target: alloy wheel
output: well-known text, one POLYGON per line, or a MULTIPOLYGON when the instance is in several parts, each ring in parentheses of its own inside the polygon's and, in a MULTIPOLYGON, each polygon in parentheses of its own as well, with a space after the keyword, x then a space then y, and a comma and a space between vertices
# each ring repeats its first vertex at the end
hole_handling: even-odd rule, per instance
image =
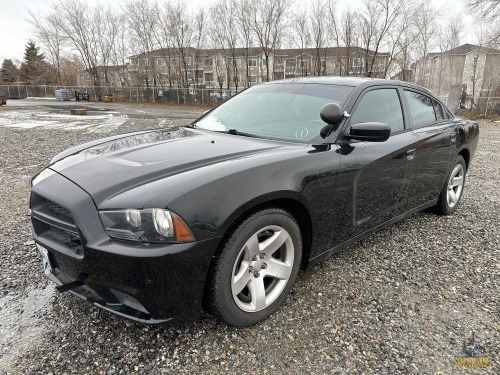
POLYGON ((454 168, 451 174, 448 182, 447 197, 447 203, 450 208, 453 208, 457 204, 460 197, 463 189, 464 179, 464 168, 461 164, 457 164, 454 168))
POLYGON ((236 259, 233 269, 231 281, 231 289, 233 298, 237 306, 245 312, 255 312, 263 310, 274 302, 283 291, 291 275, 294 263, 294 245, 290 235, 283 227, 272 225, 263 228, 252 235, 242 247, 236 259))

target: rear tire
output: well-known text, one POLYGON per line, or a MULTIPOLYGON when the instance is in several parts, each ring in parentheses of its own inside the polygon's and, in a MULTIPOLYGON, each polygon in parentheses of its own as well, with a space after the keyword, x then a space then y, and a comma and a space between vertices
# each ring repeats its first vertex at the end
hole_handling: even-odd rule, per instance
POLYGON ((292 288, 299 270, 302 256, 302 242, 300 228, 291 214, 279 208, 269 208, 256 212, 241 222, 224 243, 211 268, 208 283, 208 297, 207 304, 210 312, 218 318, 228 324, 236 326, 246 326, 256 324, 267 318, 277 310, 284 301, 292 288))
POLYGON ((445 183, 438 199, 438 202, 435 207, 435 212, 441 215, 451 215, 456 210, 461 198, 465 184, 466 174, 466 165, 462 155, 457 155, 452 165, 452 167, 448 175, 445 183))

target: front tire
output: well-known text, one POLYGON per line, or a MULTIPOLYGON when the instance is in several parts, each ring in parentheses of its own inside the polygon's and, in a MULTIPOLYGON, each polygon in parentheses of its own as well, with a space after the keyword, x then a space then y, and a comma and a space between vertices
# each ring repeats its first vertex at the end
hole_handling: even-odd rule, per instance
POLYGON ((302 241, 299 226, 291 214, 281 209, 275 208, 270 208, 256 212, 240 223, 223 244, 221 250, 216 257, 209 277, 208 306, 211 312, 217 317, 228 324, 238 326, 246 326, 258 323, 267 318, 277 310, 284 301, 292 288, 299 270, 302 254, 302 241))
POLYGON ((437 205, 435 207, 436 212, 441 215, 451 215, 456 210, 463 192, 463 189, 465 185, 466 171, 466 165, 462 155, 457 155, 452 165, 451 171, 448 175, 445 183, 439 197, 437 205))

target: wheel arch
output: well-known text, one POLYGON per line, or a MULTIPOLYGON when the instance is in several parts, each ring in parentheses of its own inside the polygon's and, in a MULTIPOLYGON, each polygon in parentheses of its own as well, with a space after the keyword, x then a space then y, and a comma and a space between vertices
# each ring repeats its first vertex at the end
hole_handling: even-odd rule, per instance
POLYGON ((458 154, 458 155, 462 156, 465 162, 466 166, 466 170, 470 169, 469 168, 469 166, 471 155, 470 157, 470 152, 467 148, 463 148, 458 154))
POLYGON ((313 233, 312 224, 312 219, 307 204, 301 195, 295 192, 285 191, 283 192, 274 192, 270 194, 256 198, 246 203, 233 212, 233 214, 227 218, 222 226, 222 237, 216 252, 238 225, 254 212, 269 208, 280 208, 290 213, 297 222, 301 231, 303 246, 302 263, 301 268, 307 267, 307 261, 311 250, 313 233))

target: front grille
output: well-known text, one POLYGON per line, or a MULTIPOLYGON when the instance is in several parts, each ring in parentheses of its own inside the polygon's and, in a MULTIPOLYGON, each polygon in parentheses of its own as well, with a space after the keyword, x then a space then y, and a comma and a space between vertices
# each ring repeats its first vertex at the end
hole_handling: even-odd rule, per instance
POLYGON ((55 202, 35 193, 32 193, 31 198, 31 209, 39 215, 46 217, 64 225, 72 226, 76 228, 73 217, 69 209, 55 202))
POLYGON ((70 210, 52 201, 46 199, 46 206, 50 212, 51 212, 58 216, 66 216, 72 219, 72 216, 70 210))
POLYGON ((70 210, 62 205, 46 198, 36 193, 32 193, 31 198, 32 223, 35 236, 54 246, 66 254, 78 257, 83 256, 83 247, 79 231, 74 221, 73 216, 70 210))

